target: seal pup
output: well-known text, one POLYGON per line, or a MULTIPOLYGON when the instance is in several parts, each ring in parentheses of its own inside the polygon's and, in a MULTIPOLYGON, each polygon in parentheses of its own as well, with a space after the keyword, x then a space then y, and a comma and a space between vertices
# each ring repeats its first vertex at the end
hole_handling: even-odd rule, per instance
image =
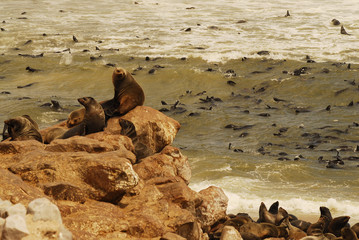
POLYGON ((350 228, 355 232, 356 232, 356 233, 359 238, 359 223, 357 223, 355 224, 350 228))
POLYGON ((78 110, 72 111, 68 117, 66 124, 67 127, 70 128, 71 128, 79 124, 83 121, 85 114, 85 109, 83 108, 78 110))
POLYGON ((72 128, 65 132, 62 136, 56 138, 66 139, 73 136, 78 135, 82 136, 85 135, 101 131, 104 129, 106 123, 105 122, 105 115, 104 111, 102 107, 94 98, 90 97, 88 97, 78 98, 78 102, 85 107, 85 112, 83 121, 78 125, 72 128))
POLYGON ((43 141, 41 134, 39 133, 39 129, 37 123, 28 115, 22 115, 24 116, 20 116, 10 119, 4 121, 3 137, 3 141, 4 140, 10 137, 10 141, 14 141, 31 140, 33 139, 38 141, 42 143, 43 141))

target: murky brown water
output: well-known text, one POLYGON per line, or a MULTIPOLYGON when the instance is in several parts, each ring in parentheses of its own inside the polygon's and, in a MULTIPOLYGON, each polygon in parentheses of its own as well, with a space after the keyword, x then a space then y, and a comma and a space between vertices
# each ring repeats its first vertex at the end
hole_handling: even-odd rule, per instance
MULTIPOLYGON (((317 18, 307 9, 299 7, 292 23, 296 30, 282 40, 284 32, 275 36, 276 45, 264 32, 271 33, 270 25, 257 29, 253 28, 255 21, 248 12, 241 15, 233 14, 240 9, 218 4, 215 9, 197 2, 189 3, 177 0, 173 6, 182 10, 181 16, 184 21, 174 20, 175 11, 160 11, 168 7, 166 3, 141 3, 137 6, 127 1, 110 13, 120 3, 110 2, 101 9, 82 0, 71 6, 65 1, 23 1, 23 10, 8 2, 0 7, 0 20, 5 31, 0 32, 0 121, 23 114, 29 114, 44 128, 67 118, 68 113, 80 106, 75 99, 85 96, 91 96, 98 100, 110 99, 113 94, 111 79, 113 68, 105 64, 114 64, 130 70, 143 88, 146 95, 145 105, 158 109, 170 108, 179 99, 178 108, 164 113, 179 121, 182 126, 174 142, 189 159, 193 174, 191 185, 196 191, 210 185, 216 185, 224 189, 230 199, 229 212, 248 212, 255 217, 261 200, 268 205, 277 200, 287 210, 298 214, 315 216, 319 214, 319 206, 328 206, 335 216, 347 214, 352 216, 352 223, 359 221, 359 210, 357 206, 357 195, 359 191, 358 164, 359 153, 354 151, 359 143, 358 130, 358 68, 355 46, 357 23, 352 22, 349 26, 354 36, 337 36, 336 42, 341 48, 329 43, 336 30, 332 25, 318 26, 307 24, 307 30, 303 25, 304 15, 318 21, 327 16, 317 12, 317 18), (328 169, 325 162, 320 164, 317 159, 322 155, 324 160, 334 160, 337 154, 336 148, 345 164, 337 166, 343 169, 328 169), (319 34, 313 41, 303 36, 323 29, 332 33, 321 40, 319 34), (65 110, 57 111, 42 106, 51 100, 57 100, 65 110), (320 49, 320 43, 328 43, 331 51, 324 54, 320 49), (233 19, 248 19, 247 25, 237 25, 233 19), (269 49, 270 55, 260 56, 255 52, 269 49), (306 54, 310 54, 317 63, 307 63, 306 54), (194 5, 196 11, 190 12, 185 7, 194 5), (25 70, 28 66, 41 71, 31 72, 25 70), (24 54, 37 56, 43 52, 43 57, 18 56, 24 54), (186 27, 192 27, 191 32, 180 31, 186 27), (295 70, 305 67, 298 77, 295 70), (352 62, 348 70, 348 63, 340 64, 343 60, 352 62), (72 39, 74 34, 80 42, 75 43, 72 39), (152 69, 156 69, 154 74, 147 73, 152 69), (242 34, 232 35, 233 30, 242 34), (212 25, 220 28, 207 28, 212 25)), ((272 13, 259 10, 271 21, 286 24, 273 4, 272 13)), ((245 7, 253 13, 257 9, 248 3, 245 7)), ((348 10, 348 4, 344 4, 343 9, 348 10)))

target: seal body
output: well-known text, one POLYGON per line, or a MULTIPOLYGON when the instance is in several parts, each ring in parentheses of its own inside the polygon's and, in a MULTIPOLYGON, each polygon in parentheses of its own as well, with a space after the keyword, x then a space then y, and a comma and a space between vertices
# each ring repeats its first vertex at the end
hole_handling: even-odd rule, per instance
MULTIPOLYGON (((111 117, 116 116, 121 116, 125 114, 137 106, 143 105, 145 98, 143 90, 130 73, 126 70, 122 68, 115 68, 112 75, 112 80, 114 88, 114 97, 110 100, 102 101, 100 103, 104 110, 106 116, 106 120, 111 117)), ((70 128, 79 124, 82 122, 85 116, 85 109, 79 109, 70 113, 66 125, 70 128)))
POLYGON ((125 114, 137 106, 143 105, 145 98, 143 90, 130 73, 126 70, 122 68, 115 68, 114 72, 113 70, 112 80, 114 88, 114 99, 107 101, 102 104, 107 115, 111 117, 114 116, 120 116, 125 114))
POLYGON ((80 135, 81 136, 101 131, 104 129, 106 123, 105 122, 105 114, 101 104, 97 103, 97 102, 94 98, 90 97, 85 97, 77 99, 79 100, 77 101, 85 107, 85 112, 83 120, 80 124, 75 126, 67 131, 61 136, 57 138, 65 139, 76 135, 80 135))
POLYGON ((24 116, 20 116, 10 119, 4 121, 3 137, 3 141, 4 140, 9 137, 11 138, 10 141, 32 140, 32 139, 36 140, 40 142, 43 142, 41 134, 39 133, 39 129, 37 124, 31 117, 27 115, 22 115, 24 116))

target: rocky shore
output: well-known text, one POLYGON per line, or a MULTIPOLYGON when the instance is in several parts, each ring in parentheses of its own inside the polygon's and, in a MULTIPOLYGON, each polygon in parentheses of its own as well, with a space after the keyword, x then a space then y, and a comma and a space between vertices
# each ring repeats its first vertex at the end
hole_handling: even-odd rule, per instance
MULTIPOLYGON (((308 222, 300 219, 280 207, 278 201, 272 204, 268 210, 263 202, 259 207, 259 218, 243 213, 227 214, 228 199, 221 188, 212 186, 197 192, 188 187, 191 177, 191 169, 186 156, 182 155, 179 149, 171 145, 181 126, 177 121, 150 107, 139 106, 123 116, 110 118, 104 131, 83 136, 76 136, 66 139, 57 139, 49 144, 44 144, 34 140, 22 141, 4 141, 0 143, 1 160, 0 165, 0 240, 21 239, 58 239, 62 240, 79 239, 126 239, 195 240, 255 240, 266 239, 297 240, 301 239, 310 240, 358 240, 359 222, 350 228, 348 223, 350 216, 332 217, 330 210, 322 205, 317 221, 308 222)), ((64 122, 41 131, 42 136, 55 127, 66 127, 64 122)))
MULTIPOLYGON (((1 162, 0 195, 2 202, 12 206, 21 206, 22 211, 19 215, 26 219, 31 212, 26 206, 30 206, 39 199, 57 206, 61 214, 56 221, 62 225, 57 228, 31 228, 28 222, 22 228, 23 239, 71 239, 71 232, 74 239, 208 239, 208 232, 211 226, 219 220, 226 217, 228 199, 220 188, 210 187, 199 192, 195 192, 188 187, 191 176, 191 170, 186 156, 182 155, 179 149, 171 145, 181 125, 176 121, 149 107, 139 106, 121 118, 132 122, 136 129, 136 142, 121 134, 120 118, 110 118, 105 131, 83 136, 77 136, 67 139, 58 139, 47 145, 33 140, 27 141, 5 141, 0 143, 1 162)), ((3 239, 22 239, 10 236, 6 229, 12 217, 11 215, 2 220, 4 226, 3 239)), ((44 134, 50 129, 45 129, 40 133, 44 134)))

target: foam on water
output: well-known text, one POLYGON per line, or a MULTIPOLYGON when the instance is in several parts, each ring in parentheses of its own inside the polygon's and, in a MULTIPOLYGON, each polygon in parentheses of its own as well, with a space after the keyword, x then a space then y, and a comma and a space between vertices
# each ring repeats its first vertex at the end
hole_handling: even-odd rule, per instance
POLYGON ((238 177, 234 177, 231 182, 226 178, 225 180, 205 181, 195 183, 191 183, 190 186, 193 190, 198 191, 202 190, 210 186, 216 186, 222 188, 229 200, 228 204, 227 213, 231 213, 236 214, 241 212, 244 213, 248 213, 256 221, 258 217, 259 206, 263 201, 268 208, 274 201, 279 201, 280 205, 290 213, 295 215, 304 220, 310 221, 312 222, 317 220, 320 214, 319 207, 324 206, 329 208, 333 217, 344 216, 351 216, 350 223, 353 224, 359 222, 359 209, 357 206, 357 202, 348 200, 338 200, 334 198, 320 199, 316 198, 314 191, 312 198, 290 197, 293 194, 288 194, 287 198, 282 196, 278 198, 275 196, 263 198, 260 192, 256 193, 253 189, 253 185, 259 183, 257 180, 238 177), (238 187, 238 191, 233 191, 233 182, 242 182, 241 186, 238 187))
MULTIPOLYGON (((200 57, 206 60, 215 62, 244 57, 260 57, 256 52, 267 49, 271 53, 270 57, 277 59, 289 58, 294 59, 301 59, 307 54, 319 61, 340 61, 359 62, 357 52, 359 45, 356 40, 359 35, 358 15, 355 9, 355 0, 336 1, 332 0, 328 1, 324 4, 320 0, 308 1, 300 1, 288 3, 282 0, 276 0, 268 2, 256 3, 250 1, 236 0, 223 2, 219 0, 205 1, 196 0, 192 1, 178 0, 169 2, 164 0, 140 2, 136 5, 132 1, 124 2, 99 0, 95 2, 83 0, 70 3, 66 0, 52 1, 38 1, 34 4, 29 4, 27 0, 22 0, 22 4, 2 3, 6 12, 0 13, 1 20, 7 20, 3 27, 7 30, 1 33, 3 43, 0 47, 0 51, 9 53, 9 49, 19 46, 24 39, 33 38, 45 32, 54 44, 81 50, 85 47, 93 49, 98 45, 102 48, 119 48, 122 53, 143 57, 148 55, 155 56, 180 57, 187 56, 200 57), (340 35, 340 27, 331 25, 332 18, 338 18, 352 35, 340 35), (18 6, 25 6, 27 20, 15 19, 20 15, 18 6), (75 45, 70 43, 72 35, 77 35, 81 40, 75 45), (290 17, 284 18, 287 8, 291 13, 290 17), (188 28, 192 28, 190 32, 183 31, 188 28), (236 23, 244 19, 246 23, 236 23), (101 44, 94 41, 103 40, 101 44)), ((32 52, 54 51, 56 46, 51 47, 47 42, 42 43, 34 42, 32 52)))

